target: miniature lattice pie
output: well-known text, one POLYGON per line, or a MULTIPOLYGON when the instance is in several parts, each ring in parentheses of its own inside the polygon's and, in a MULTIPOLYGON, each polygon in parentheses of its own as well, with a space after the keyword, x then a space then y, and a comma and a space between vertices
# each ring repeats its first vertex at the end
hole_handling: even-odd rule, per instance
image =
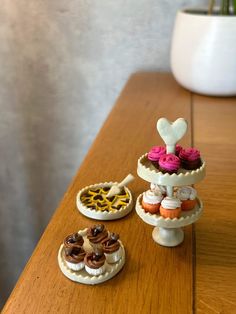
POLYGON ((120 193, 110 198, 106 196, 108 193, 110 189, 109 187, 102 187, 104 188, 90 189, 88 191, 81 195, 81 200, 83 204, 92 210, 102 211, 113 212, 117 210, 124 209, 130 201, 130 197, 128 193, 128 192, 123 189, 120 193))
POLYGON ((77 206, 79 211, 86 216, 92 218, 102 220, 111 220, 120 218, 128 214, 132 209, 133 203, 132 196, 130 190, 126 187, 122 188, 120 192, 111 197, 107 196, 111 188, 115 183, 109 182, 111 183, 102 183, 93 185, 86 187, 79 192, 77 196, 77 206))

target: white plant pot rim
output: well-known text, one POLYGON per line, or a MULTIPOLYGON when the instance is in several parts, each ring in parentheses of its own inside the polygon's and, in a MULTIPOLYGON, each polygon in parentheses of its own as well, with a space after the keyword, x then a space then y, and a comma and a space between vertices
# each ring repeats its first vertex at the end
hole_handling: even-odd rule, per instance
POLYGON ((213 14, 208 14, 208 9, 205 7, 187 7, 185 8, 179 9, 177 12, 177 14, 179 14, 191 16, 194 18, 200 18, 207 19, 205 18, 223 19, 227 20, 230 18, 236 18, 236 15, 231 15, 233 14, 228 15, 214 14, 217 13, 220 11, 220 7, 216 7, 216 8, 217 9, 213 10, 213 14))

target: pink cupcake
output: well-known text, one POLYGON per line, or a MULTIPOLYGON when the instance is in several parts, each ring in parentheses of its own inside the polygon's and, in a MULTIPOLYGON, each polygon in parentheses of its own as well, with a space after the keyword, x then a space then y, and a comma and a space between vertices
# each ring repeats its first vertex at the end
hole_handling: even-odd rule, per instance
POLYGON ((148 158, 152 163, 154 166, 158 168, 158 162, 161 156, 166 153, 166 148, 161 146, 156 146, 152 147, 148 154, 148 158))
POLYGON ((182 146, 181 146, 177 144, 175 148, 175 155, 179 157, 179 154, 182 149, 182 146))
POLYGON ((175 155, 170 153, 168 154, 162 155, 159 160, 159 170, 163 172, 164 173, 168 173, 170 174, 177 173, 177 172, 180 167, 180 159, 175 155))
POLYGON ((179 154, 179 156, 181 163, 182 168, 189 170, 194 170, 200 167, 201 165, 200 153, 197 149, 193 148, 185 148, 187 149, 182 149, 179 154))

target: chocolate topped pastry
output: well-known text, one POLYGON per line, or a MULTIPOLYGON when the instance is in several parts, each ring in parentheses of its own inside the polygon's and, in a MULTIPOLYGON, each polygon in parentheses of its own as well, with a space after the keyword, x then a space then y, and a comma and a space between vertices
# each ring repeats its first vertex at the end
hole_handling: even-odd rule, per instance
POLYGON ((102 242, 102 246, 108 263, 114 263, 120 260, 122 253, 120 242, 118 241, 119 239, 119 235, 114 233, 110 233, 109 237, 102 242))
POLYGON ((87 230, 87 237, 92 245, 99 245, 104 239, 108 237, 108 233, 103 224, 97 224, 87 230))
POLYGON ((114 233, 111 233, 109 237, 109 238, 102 242, 104 253, 112 253, 116 251, 120 248, 120 244, 118 240, 119 239, 119 235, 114 233))
POLYGON ((85 270, 91 275, 97 276, 102 274, 105 272, 106 268, 106 258, 102 250, 95 250, 94 252, 88 253, 86 255, 84 260, 85 266, 85 270))
POLYGON ((66 260, 71 263, 78 263, 84 260, 85 254, 86 254, 83 248, 81 247, 64 247, 65 257, 66 260))
POLYGON ((64 246, 69 248, 74 247, 80 247, 82 246, 84 242, 83 238, 80 234, 76 233, 74 233, 69 235, 65 238, 64 242, 64 246))
POLYGON ((65 247, 64 245, 65 260, 67 267, 75 271, 78 271, 84 268, 84 258, 86 253, 82 247, 76 247, 78 246, 70 247, 65 247))
POLYGON ((99 268, 104 265, 106 259, 104 254, 102 250, 96 250, 95 252, 87 253, 85 257, 85 265, 86 265, 91 268, 95 269, 99 268))

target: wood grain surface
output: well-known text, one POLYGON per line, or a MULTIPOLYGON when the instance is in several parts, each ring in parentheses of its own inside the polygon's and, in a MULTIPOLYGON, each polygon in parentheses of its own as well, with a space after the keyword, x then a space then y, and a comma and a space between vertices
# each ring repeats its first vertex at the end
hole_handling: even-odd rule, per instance
MULTIPOLYGON (((182 116, 190 122, 188 133, 181 143, 186 146, 191 144, 191 93, 179 87, 170 74, 145 73, 133 75, 127 84, 91 148, 87 156, 45 231, 14 289, 4 308, 2 313, 134 313, 192 313, 193 307, 193 247, 192 226, 185 228, 185 241, 177 248, 167 248, 159 246, 152 240, 151 233, 153 228, 142 221, 134 211, 121 220, 106 223, 107 229, 119 233, 127 252, 127 261, 122 271, 113 279, 97 286, 88 286, 72 282, 61 273, 57 264, 57 253, 60 245, 66 235, 94 224, 94 221, 83 216, 77 211, 75 203, 76 193, 84 186, 109 180, 119 181, 130 172, 136 175, 137 159, 151 147, 162 143, 156 129, 156 122, 159 117, 165 116, 172 120, 182 116)), ((135 198, 150 185, 137 177, 130 187, 135 198)), ((210 152, 203 146, 209 162, 210 152)), ((200 237, 200 246, 204 248, 205 242, 200 237)), ((204 223, 200 231, 201 235, 205 233, 204 223)), ((199 269, 198 276, 204 276, 203 270, 199 269)), ((229 259, 225 267, 231 268, 229 259)), ((212 201, 209 194, 207 206, 212 201)), ((231 226, 231 220, 228 218, 228 225, 231 226)), ((214 191, 214 196, 218 195, 218 191, 214 191)), ((204 264, 204 259, 197 259, 204 264)), ((198 132, 198 143, 201 136, 198 132)), ((198 251, 202 254, 201 250, 198 246, 198 251)), ((229 204, 233 205, 234 199, 229 204)), ((223 229, 224 225, 218 227, 223 229)))
POLYGON ((229 314, 236 313, 236 98, 223 98, 205 97, 194 95, 193 101, 194 105, 193 119, 194 133, 194 142, 196 146, 201 148, 201 151, 207 163, 207 175, 205 180, 198 188, 199 193, 204 201, 204 215, 196 225, 196 305, 197 313, 202 314, 228 313, 229 314))
MULTIPOLYGON (((236 313, 235 297, 236 293, 236 160, 236 98, 223 98, 205 97, 191 94, 177 85, 170 74, 140 73, 131 77, 91 148, 89 152, 42 237, 4 308, 2 313, 170 313, 229 314, 236 313), (106 223, 107 229, 119 233, 126 249, 127 261, 123 270, 112 280, 97 286, 88 286, 71 282, 60 271, 57 264, 57 255, 58 249, 65 236, 72 232, 92 225, 95 222, 83 216, 76 210, 75 199, 78 190, 87 185, 111 180, 120 181, 129 172, 136 174, 137 159, 152 146, 162 143, 156 131, 156 120, 163 115, 173 121, 180 116, 189 120, 189 130, 181 144, 185 146, 192 144, 201 150, 202 155, 207 163, 207 178, 196 187, 204 205, 204 214, 196 224, 192 234, 193 226, 185 227, 185 241, 177 248, 165 248, 155 244, 151 237, 152 227, 147 225, 133 212, 123 219, 106 223)), ((130 187, 135 198, 148 187, 147 183, 137 177, 130 187)))

